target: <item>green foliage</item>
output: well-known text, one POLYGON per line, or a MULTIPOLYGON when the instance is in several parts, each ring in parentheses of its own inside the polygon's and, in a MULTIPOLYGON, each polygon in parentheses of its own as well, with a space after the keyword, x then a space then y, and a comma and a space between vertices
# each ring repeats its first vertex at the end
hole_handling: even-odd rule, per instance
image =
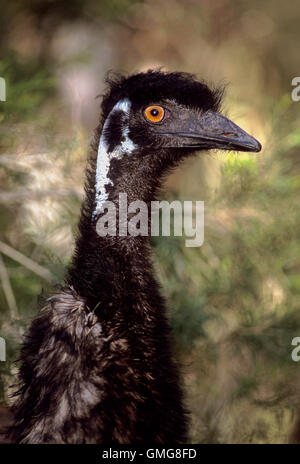
POLYGON ((23 122, 31 118, 35 115, 37 117, 42 103, 51 95, 51 92, 54 88, 54 78, 46 71, 41 68, 39 63, 34 60, 24 63, 18 60, 18 56, 10 55, 4 59, 0 60, 0 76, 5 76, 6 86, 6 102, 0 106, 0 122, 4 121, 11 123, 21 121, 23 122))

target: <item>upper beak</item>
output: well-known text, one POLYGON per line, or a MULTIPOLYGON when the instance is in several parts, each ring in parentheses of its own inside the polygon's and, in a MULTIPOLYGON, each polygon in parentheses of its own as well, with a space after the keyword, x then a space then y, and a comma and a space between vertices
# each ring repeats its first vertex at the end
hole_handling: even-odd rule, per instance
POLYGON ((180 146, 186 147, 213 148, 217 148, 225 150, 233 150, 253 152, 259 152, 262 148, 260 143, 253 137, 243 130, 229 119, 222 115, 211 111, 208 111, 200 117, 195 116, 180 121, 180 126, 177 130, 168 133, 168 135, 176 136, 181 138, 180 146))

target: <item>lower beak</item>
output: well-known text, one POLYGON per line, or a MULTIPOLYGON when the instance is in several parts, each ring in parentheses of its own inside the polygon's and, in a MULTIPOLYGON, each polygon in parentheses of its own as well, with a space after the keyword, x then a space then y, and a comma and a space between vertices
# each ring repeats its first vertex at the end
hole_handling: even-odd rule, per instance
POLYGON ((188 127, 184 128, 185 124, 183 123, 178 131, 172 133, 173 136, 181 137, 180 145, 184 147, 204 148, 216 148, 226 150, 233 150, 251 152, 259 152, 263 146, 253 137, 243 130, 229 119, 222 115, 208 110, 204 115, 199 118, 192 117, 188 121, 188 127))

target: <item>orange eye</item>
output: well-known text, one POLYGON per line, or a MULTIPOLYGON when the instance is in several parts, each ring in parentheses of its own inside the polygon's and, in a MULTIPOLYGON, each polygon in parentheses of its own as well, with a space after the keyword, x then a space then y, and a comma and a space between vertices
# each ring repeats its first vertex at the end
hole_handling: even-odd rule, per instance
POLYGON ((148 107, 147 107, 144 112, 146 118, 150 121, 156 123, 160 122, 163 120, 165 113, 165 109, 158 105, 153 105, 148 107))

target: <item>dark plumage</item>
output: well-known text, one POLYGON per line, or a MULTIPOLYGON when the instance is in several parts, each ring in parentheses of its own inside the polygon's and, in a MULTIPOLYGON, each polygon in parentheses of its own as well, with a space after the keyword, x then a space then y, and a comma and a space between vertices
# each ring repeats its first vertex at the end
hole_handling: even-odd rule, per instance
POLYGON ((140 199, 149 204, 155 197, 164 175, 184 158, 197 150, 215 148, 259 151, 260 144, 228 120, 216 114, 220 106, 221 92, 212 90, 189 74, 150 71, 125 78, 121 77, 110 81, 108 92, 103 98, 101 121, 96 131, 87 170, 86 197, 83 203, 75 252, 62 289, 59 293, 49 298, 30 328, 22 348, 22 362, 20 370, 20 387, 15 407, 15 423, 9 433, 14 441, 24 443, 181 443, 187 440, 187 414, 184 407, 177 367, 172 355, 170 344, 170 331, 165 313, 165 304, 153 275, 148 236, 100 237, 96 231, 96 221, 103 213, 100 200, 105 198, 115 202, 118 213, 118 194, 126 191, 129 201, 140 199), (144 110, 147 105, 161 105, 165 110, 165 118, 157 124, 146 120, 144 110), (104 160, 107 155, 109 164, 106 172, 104 160), (96 169, 98 144, 100 163, 96 169), (98 203, 95 211, 95 196, 98 203))

